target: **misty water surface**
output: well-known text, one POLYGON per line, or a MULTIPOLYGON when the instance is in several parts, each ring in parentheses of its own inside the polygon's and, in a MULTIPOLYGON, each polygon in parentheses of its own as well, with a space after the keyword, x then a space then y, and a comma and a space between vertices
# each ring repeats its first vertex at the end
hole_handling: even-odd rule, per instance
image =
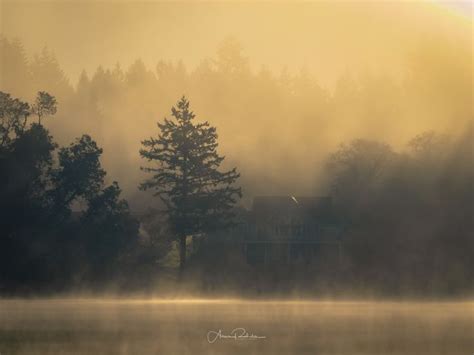
POLYGON ((0 354, 253 354, 471 354, 473 350, 473 330, 474 302, 395 302, 289 301, 187 300, 104 300, 68 299, 64 300, 5 300, 0 302, 0 354), (248 334, 247 338, 234 339, 214 337, 220 329, 222 335, 230 335, 235 328, 244 328, 248 334), (214 335, 212 345, 208 340, 209 333, 214 335), (262 338, 250 339, 252 334, 262 338))

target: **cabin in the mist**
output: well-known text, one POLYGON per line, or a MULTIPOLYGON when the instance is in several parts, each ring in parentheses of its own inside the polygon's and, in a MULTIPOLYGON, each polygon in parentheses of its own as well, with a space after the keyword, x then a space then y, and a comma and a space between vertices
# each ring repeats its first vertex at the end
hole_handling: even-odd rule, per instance
MULTIPOLYGON (((250 209, 236 209, 236 225, 230 229, 217 230, 210 233, 193 236, 191 246, 194 251, 200 250, 204 260, 216 262, 218 257, 225 259, 232 255, 251 267, 260 268, 273 268, 277 266, 281 269, 297 264, 321 263, 329 267, 336 267, 341 264, 344 244, 344 230, 343 225, 333 211, 331 197, 267 196, 256 196, 250 209)), ((148 233, 142 224, 141 233, 144 238, 148 233)), ((145 213, 137 214, 137 218, 143 219, 145 213)), ((206 262, 201 259, 195 259, 194 262, 206 262)))
POLYGON ((336 260, 340 258, 342 250, 342 227, 336 221, 333 215, 330 197, 263 196, 254 197, 252 209, 241 216, 239 225, 231 231, 231 236, 234 241, 238 240, 241 245, 246 262, 251 265, 260 266, 291 264, 297 262, 309 263, 320 255, 330 256, 336 260))

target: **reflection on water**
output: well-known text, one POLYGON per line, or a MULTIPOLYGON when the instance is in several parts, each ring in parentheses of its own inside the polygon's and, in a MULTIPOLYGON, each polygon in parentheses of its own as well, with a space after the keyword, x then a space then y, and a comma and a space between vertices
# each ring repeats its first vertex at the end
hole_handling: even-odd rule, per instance
POLYGON ((234 354, 428 354, 472 354, 474 350, 474 302, 402 302, 278 301, 201 300, 109 300, 69 299, 65 300, 0 300, 0 354, 234 354), (223 335, 210 345, 207 334, 211 332, 219 332, 223 335), (232 336, 236 332, 243 335, 242 330, 232 331, 242 327, 248 335, 240 337, 232 336))

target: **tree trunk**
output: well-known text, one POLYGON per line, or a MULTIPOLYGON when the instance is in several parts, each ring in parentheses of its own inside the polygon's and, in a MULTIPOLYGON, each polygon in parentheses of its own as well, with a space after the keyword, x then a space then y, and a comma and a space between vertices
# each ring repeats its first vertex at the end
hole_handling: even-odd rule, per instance
POLYGON ((183 273, 186 260, 186 235, 181 235, 179 238, 180 261, 179 268, 179 277, 181 280, 183 273))

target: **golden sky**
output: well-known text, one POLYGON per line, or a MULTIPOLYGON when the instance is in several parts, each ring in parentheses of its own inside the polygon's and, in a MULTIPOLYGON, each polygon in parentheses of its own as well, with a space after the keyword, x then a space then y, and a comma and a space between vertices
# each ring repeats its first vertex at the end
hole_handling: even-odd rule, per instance
POLYGON ((1 32, 9 38, 19 37, 28 51, 37 52, 46 45, 53 50, 68 76, 75 82, 82 69, 92 72, 100 64, 110 67, 119 62, 126 67, 139 57, 153 69, 159 59, 172 60, 182 59, 188 66, 195 66, 205 57, 213 55, 220 41, 229 36, 234 36, 240 41, 253 66, 258 69, 262 65, 278 71, 285 66, 294 71, 304 68, 314 72, 323 84, 331 85, 335 77, 346 71, 382 69, 396 73, 407 52, 416 46, 421 37, 431 36, 472 37, 472 17, 466 16, 470 9, 460 1, 438 3, 422 1, 336 1, 298 2, 146 2, 124 1, 17 1, 1 0, 1 32))

